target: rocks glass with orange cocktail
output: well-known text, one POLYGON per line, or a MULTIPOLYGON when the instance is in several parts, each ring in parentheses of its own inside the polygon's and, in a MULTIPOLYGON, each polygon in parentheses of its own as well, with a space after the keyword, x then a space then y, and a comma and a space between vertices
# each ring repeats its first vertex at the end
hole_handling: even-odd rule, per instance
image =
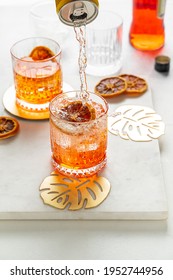
POLYGON ((20 108, 32 112, 39 112, 48 111, 49 107, 49 102, 58 94, 62 92, 62 72, 60 60, 61 58, 61 49, 58 43, 53 40, 47 38, 37 37, 24 39, 14 44, 11 49, 12 63, 13 67, 14 79, 16 94, 16 105, 20 108))
POLYGON ((53 99, 50 104, 50 133, 53 165, 56 171, 68 176, 75 177, 88 177, 93 175, 103 168, 106 163, 107 135, 107 117, 108 105, 104 98, 94 93, 89 93, 89 98, 86 100, 82 98, 79 91, 71 91, 73 92, 62 93, 53 99))

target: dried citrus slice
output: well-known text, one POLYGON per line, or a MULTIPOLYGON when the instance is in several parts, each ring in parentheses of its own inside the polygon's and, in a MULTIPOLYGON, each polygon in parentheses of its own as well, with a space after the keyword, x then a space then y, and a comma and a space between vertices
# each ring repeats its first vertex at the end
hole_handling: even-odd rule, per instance
POLYGON ((101 80, 100 81, 95 87, 95 93, 102 95, 104 97, 109 97, 122 94, 123 93, 124 93, 127 87, 127 82, 123 78, 114 76, 116 77, 111 77, 105 78, 101 80))
POLYGON ((127 84, 127 86, 126 93, 130 93, 139 94, 144 93, 147 89, 148 88, 146 80, 140 77, 134 75, 128 74, 124 74, 120 75, 120 77, 126 80, 127 84))
POLYGON ((38 46, 34 48, 31 52, 29 56, 34 60, 42 60, 50 58, 54 56, 54 53, 48 48, 44 46, 38 46))
POLYGON ((8 138, 13 136, 18 132, 19 128, 19 124, 17 120, 13 118, 6 116, 1 116, 0 119, 0 139, 3 139, 8 138))
POLYGON ((96 115, 95 110, 93 106, 87 102, 86 103, 82 103, 82 101, 73 101, 75 102, 71 102, 67 105, 61 108, 59 112, 59 116, 61 119, 73 122, 84 122, 92 120, 96 118, 96 115))

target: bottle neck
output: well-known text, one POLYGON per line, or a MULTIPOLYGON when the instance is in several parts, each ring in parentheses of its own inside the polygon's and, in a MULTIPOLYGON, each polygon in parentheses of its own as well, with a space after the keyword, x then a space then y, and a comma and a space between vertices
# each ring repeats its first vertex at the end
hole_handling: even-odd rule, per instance
POLYGON ((157 19, 158 18, 163 18, 165 13, 166 4, 166 0, 133 0, 133 11, 136 10, 144 10, 148 9, 151 10, 155 10, 156 12, 157 19))

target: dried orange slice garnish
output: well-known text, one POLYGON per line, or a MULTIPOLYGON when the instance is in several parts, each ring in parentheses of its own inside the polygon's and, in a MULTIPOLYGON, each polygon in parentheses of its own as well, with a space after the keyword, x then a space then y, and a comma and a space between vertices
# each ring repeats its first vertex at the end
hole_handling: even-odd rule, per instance
POLYGON ((73 101, 75 102, 71 102, 67 105, 61 108, 59 112, 59 117, 64 120, 66 120, 72 122, 86 122, 92 120, 96 118, 96 115, 95 110, 93 106, 87 102, 86 103, 82 103, 82 101, 73 101))
POLYGON ((29 56, 34 60, 43 60, 53 57, 55 55, 48 47, 42 46, 39 46, 35 47, 32 51, 29 56))
POLYGON ((102 95, 104 97, 110 97, 124 93, 127 87, 127 83, 125 79, 122 78, 117 76, 118 77, 114 76, 116 77, 111 77, 105 78, 101 80, 100 81, 95 87, 95 93, 102 95))
POLYGON ((125 92, 127 93, 138 94, 144 93, 147 89, 148 88, 146 80, 140 77, 134 75, 128 74, 124 74, 120 75, 120 77, 126 80, 127 84, 127 88, 125 92))
POLYGON ((6 116, 1 116, 0 119, 0 139, 3 139, 8 138, 13 136, 18 132, 19 128, 19 124, 17 120, 13 118, 6 116))

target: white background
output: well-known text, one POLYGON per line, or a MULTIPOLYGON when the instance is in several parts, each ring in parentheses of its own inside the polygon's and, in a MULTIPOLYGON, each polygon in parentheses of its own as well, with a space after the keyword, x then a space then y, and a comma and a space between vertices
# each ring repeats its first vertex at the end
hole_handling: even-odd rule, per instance
MULTIPOLYGON (((161 158, 169 207, 169 216, 167 221, 59 221, 0 221, 0 259, 105 259, 173 259, 173 181, 172 177, 173 163, 173 148, 172 144, 173 134, 173 112, 172 108, 173 100, 173 83, 172 64, 168 78, 154 71, 153 62, 152 58, 148 55, 135 50, 128 44, 128 30, 131 18, 131 0, 100 0, 101 7, 109 8, 116 11, 122 15, 124 19, 124 39, 123 43, 124 53, 124 59, 123 72, 137 72, 142 75, 147 75, 149 81, 154 94, 153 99, 156 111, 161 114, 166 124, 166 136, 160 140, 161 158)), ((30 35, 29 22, 28 17, 29 7, 34 1, 9 1, 5 0, 0 2, 0 11, 2 11, 0 21, 1 25, 0 32, 0 79, 1 95, 12 82, 12 77, 10 60, 8 55, 10 46, 12 42, 22 37, 30 35), (21 3, 20 8, 14 6, 21 3), (5 65, 4 59, 8 59, 5 65), (10 2, 11 6, 7 6, 10 2)), ((160 52, 167 54, 173 59, 173 9, 172 0, 168 0, 165 18, 166 36, 166 41, 165 48, 160 52)), ((66 59, 69 59, 69 68, 64 70, 64 75, 72 75, 74 71, 73 65, 70 65, 70 48, 67 53, 66 59)), ((1 167, 4 163, 0 161, 1 167)))

